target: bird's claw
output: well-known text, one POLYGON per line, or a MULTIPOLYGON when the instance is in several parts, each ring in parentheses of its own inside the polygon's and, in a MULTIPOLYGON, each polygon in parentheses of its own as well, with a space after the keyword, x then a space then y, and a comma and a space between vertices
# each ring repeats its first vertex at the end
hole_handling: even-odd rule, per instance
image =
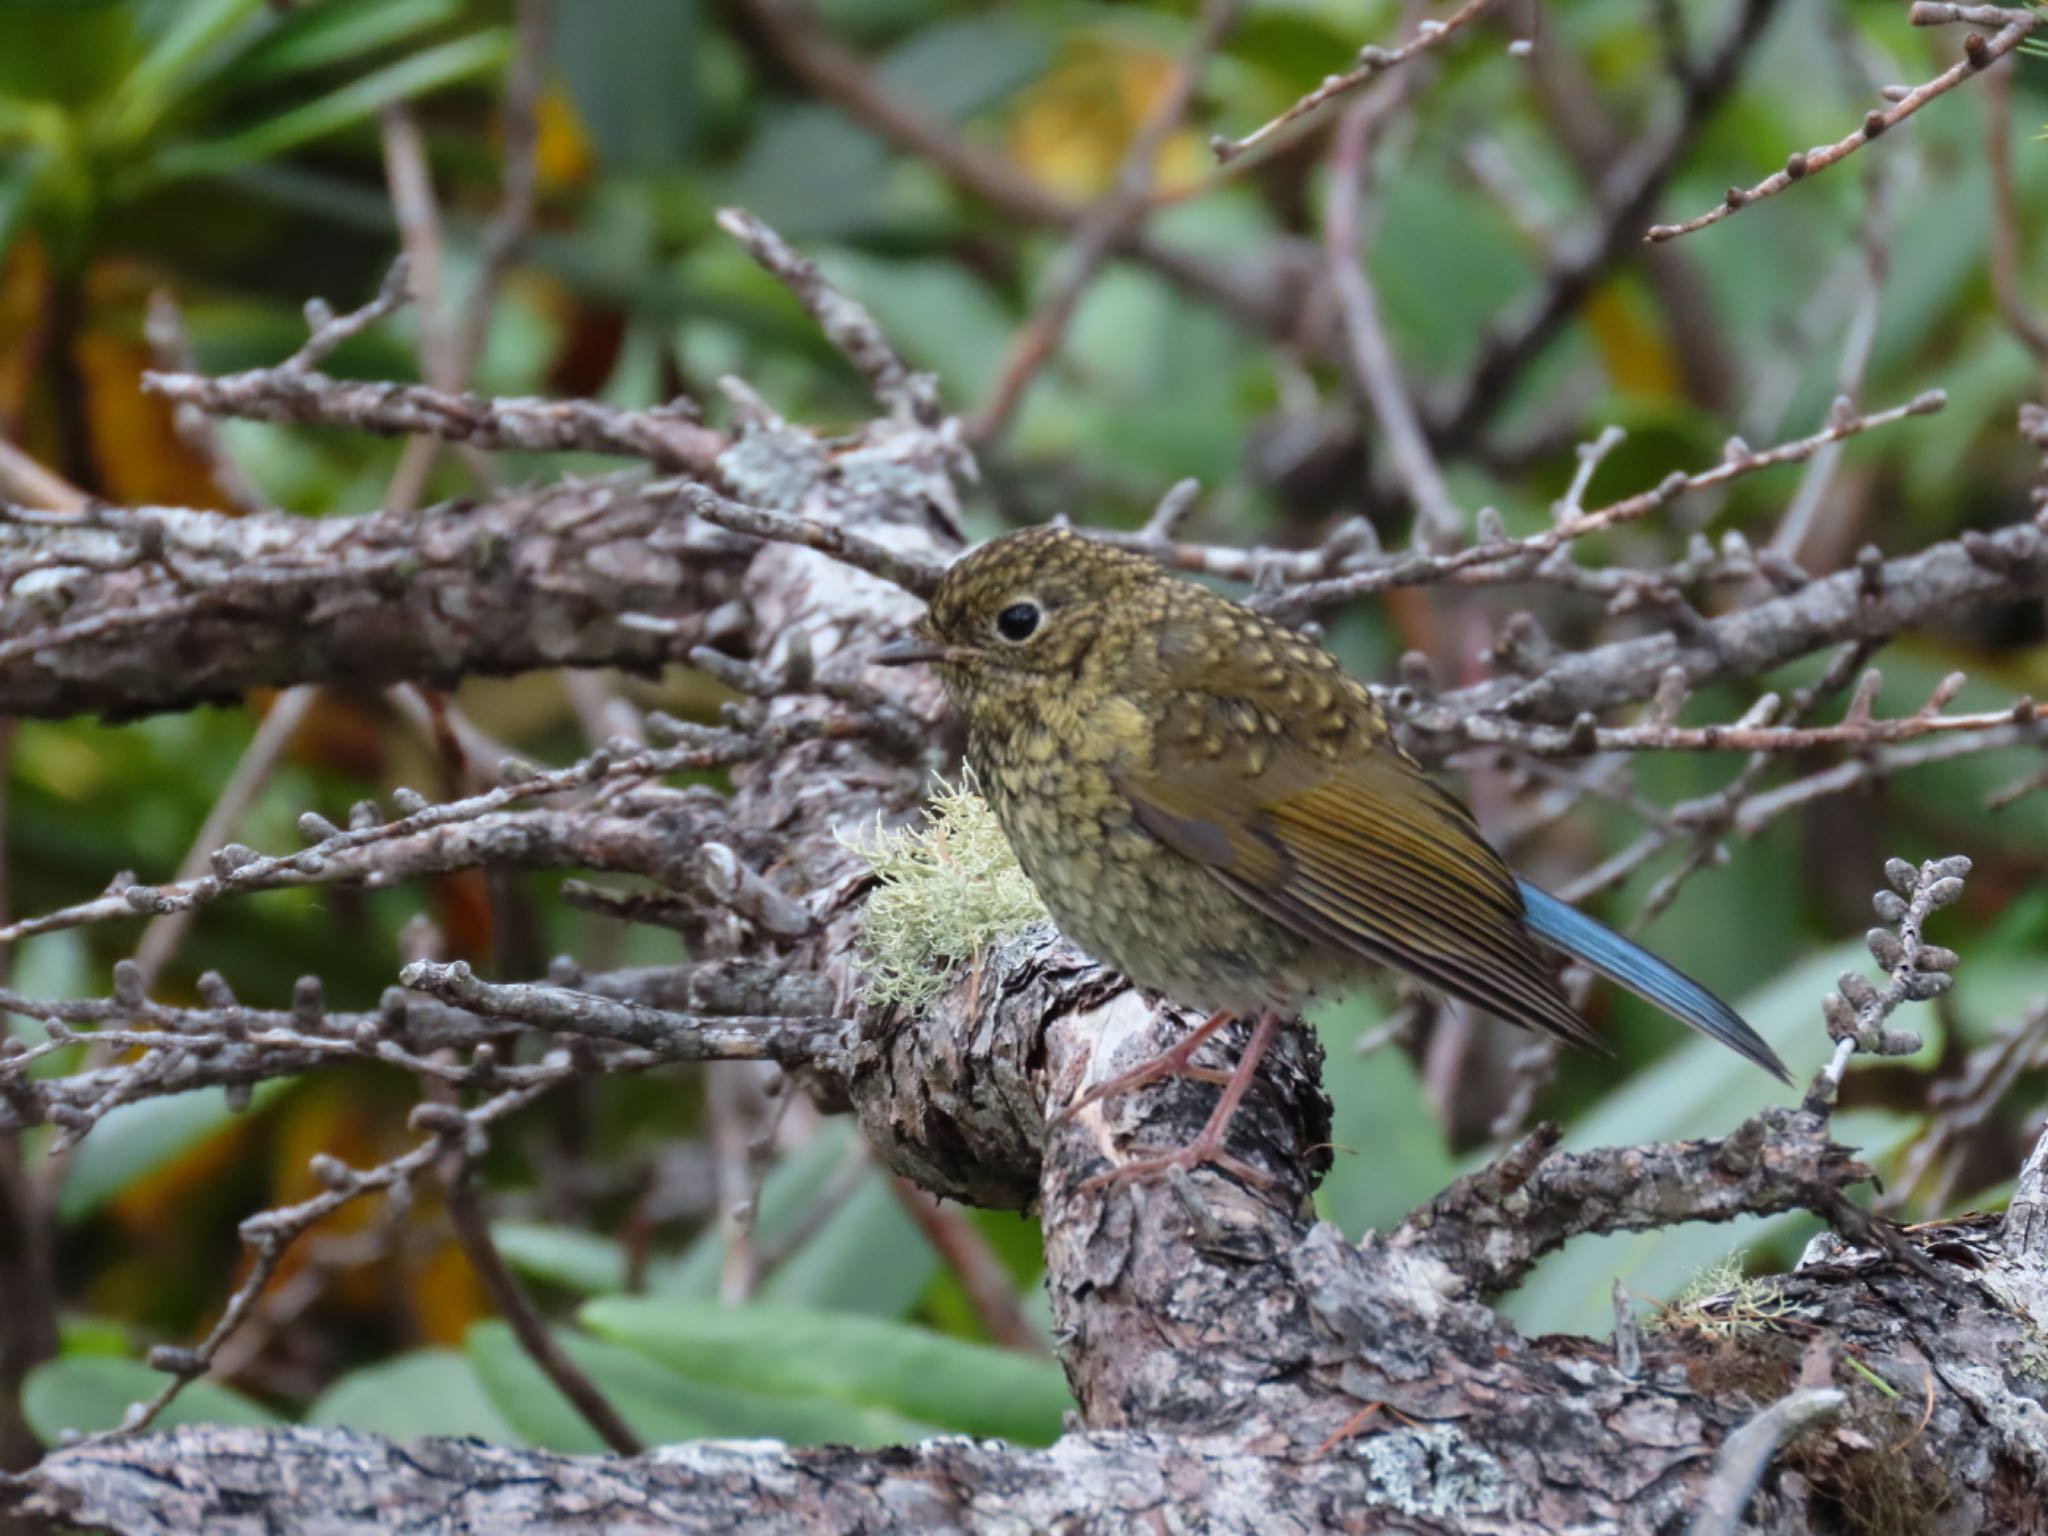
POLYGON ((1184 1040, 1133 1068, 1090 1088, 1063 1108, 1054 1119, 1057 1124, 1067 1123, 1084 1109, 1103 1100, 1172 1077, 1186 1078, 1222 1087, 1231 1083, 1233 1072, 1194 1065, 1193 1054, 1230 1015, 1215 1015, 1184 1040))
POLYGON ((1204 1135, 1178 1150, 1134 1149, 1139 1155, 1085 1181, 1081 1186, 1082 1193, 1092 1193, 1124 1183, 1166 1174, 1177 1167, 1190 1173, 1206 1164, 1258 1190, 1270 1189, 1276 1181, 1273 1175, 1224 1150, 1220 1142, 1204 1135))

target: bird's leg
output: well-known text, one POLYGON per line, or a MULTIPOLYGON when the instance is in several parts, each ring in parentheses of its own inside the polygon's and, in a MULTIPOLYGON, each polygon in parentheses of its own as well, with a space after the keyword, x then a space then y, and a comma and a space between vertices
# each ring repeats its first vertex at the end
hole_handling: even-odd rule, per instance
POLYGON ((1204 1164, 1212 1164, 1256 1187, 1267 1188, 1274 1182, 1270 1175, 1223 1150, 1229 1123, 1254 1078, 1281 1020, 1280 1010, 1270 1007, 1262 1010, 1252 1036, 1207 1123, 1193 1141, 1175 1152, 1150 1152, 1085 1181, 1082 1191, 1092 1191, 1115 1183, 1165 1172, 1176 1166, 1190 1171, 1204 1164))
POLYGON ((1237 1015, 1227 1010, 1214 1013, 1180 1042, 1137 1066, 1089 1089, 1062 1110, 1059 1118, 1063 1120, 1102 1100, 1168 1077, 1186 1077, 1221 1085, 1229 1083, 1231 1074, 1193 1065, 1191 1057, 1213 1034, 1237 1015))

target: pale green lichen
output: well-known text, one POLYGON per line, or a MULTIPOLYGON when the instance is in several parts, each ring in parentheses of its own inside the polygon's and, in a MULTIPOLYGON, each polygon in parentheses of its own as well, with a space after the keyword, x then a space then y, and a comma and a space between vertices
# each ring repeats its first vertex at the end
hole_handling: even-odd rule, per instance
POLYGON ((883 829, 878 818, 870 837, 841 840, 868 861, 879 883, 866 906, 862 947, 854 962, 865 980, 868 1000, 919 1008, 936 998, 959 966, 975 962, 986 950, 1050 918, 1041 900, 1020 867, 992 811, 977 792, 970 774, 954 785, 937 779, 922 825, 894 830, 883 829))
POLYGON ((1446 1425, 1416 1425, 1369 1436, 1357 1441, 1355 1454, 1364 1462, 1375 1500, 1412 1517, 1441 1521, 1500 1511, 1506 1501, 1507 1483, 1498 1460, 1483 1447, 1446 1425))
POLYGON ((1651 1323, 1651 1327, 1674 1331, 1688 1329, 1710 1337, 1729 1338, 1750 1329, 1767 1326, 1794 1314, 1797 1308, 1787 1301, 1774 1277, 1749 1277, 1736 1257, 1730 1256, 1702 1271, 1651 1323))

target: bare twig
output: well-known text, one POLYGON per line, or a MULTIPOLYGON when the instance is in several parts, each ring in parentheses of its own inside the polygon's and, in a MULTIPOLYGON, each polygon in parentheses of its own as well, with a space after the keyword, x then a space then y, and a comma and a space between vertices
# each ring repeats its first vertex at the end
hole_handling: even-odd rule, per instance
POLYGON ((1826 445, 1911 417, 1940 411, 1947 401, 1941 391, 1929 391, 1902 405, 1871 414, 1835 413, 1823 429, 1805 438, 1760 452, 1734 441, 1722 463, 1691 475, 1675 471, 1653 488, 1590 512, 1566 515, 1550 528, 1521 539, 1496 538, 1446 555, 1411 554, 1357 573, 1297 585, 1277 595, 1268 606, 1287 611, 1307 610, 1394 587, 1429 583, 1459 577, 1476 567, 1506 567, 1526 577, 1541 561, 1581 537, 1650 515, 1680 497, 1716 487, 1766 468, 1807 460, 1826 445))
POLYGON ((383 435, 419 434, 489 449, 529 452, 591 452, 642 458, 664 469, 709 473, 726 444, 723 435, 703 425, 694 403, 682 400, 642 410, 624 410, 593 401, 487 397, 420 384, 364 383, 331 379, 312 371, 282 366, 217 377, 146 372, 142 386, 151 393, 213 415, 275 422, 335 425, 383 435))
POLYGON ((1891 888, 1878 890, 1873 905, 1886 926, 1870 930, 1866 940, 1873 957, 1890 973, 1883 988, 1876 987, 1857 972, 1843 972, 1838 991, 1827 995, 1822 1006, 1836 1050, 1807 1093, 1805 1106, 1810 1113, 1826 1115, 1835 1104, 1850 1057, 1857 1052, 1886 1056, 1911 1055, 1922 1047, 1919 1035, 1887 1028, 1886 1021, 1905 1001, 1928 1001, 1950 990, 1958 957, 1955 952, 1923 941, 1924 925, 1933 912, 1958 900, 1972 863, 1966 856, 1955 856, 1914 866, 1901 859, 1888 860, 1885 873, 1891 888))
MULTIPOLYGON (((1874 170, 1865 176, 1865 208, 1858 235, 1864 258, 1864 280, 1850 319, 1837 369, 1834 413, 1853 412, 1875 342, 1889 261, 1885 172, 1874 170)), ((1773 532, 1768 548, 1775 554, 1796 562, 1808 540, 1841 457, 1841 444, 1827 444, 1809 462, 1794 497, 1773 532)))
POLYGON ((1471 444, 1508 397, 1512 386, 1579 310, 1604 275, 1641 248, 1637 234, 1698 137, 1741 80, 1744 65, 1780 5, 1780 0, 1742 0, 1720 41, 1703 58, 1682 71, 1680 97, 1665 126, 1642 141, 1607 173, 1591 223, 1560 243, 1538 293, 1528 305, 1487 333, 1461 389, 1428 419, 1431 440, 1446 449, 1471 444))
POLYGON ((1995 298, 2009 330, 2031 354, 2044 383, 2048 388, 2048 324, 2026 300, 2022 282, 2021 225, 2011 146, 2011 77, 2017 64, 2001 62, 1986 71, 1983 96, 1986 118, 1984 156, 1989 176, 1992 210, 1989 264, 1995 298))
POLYGON ((304 308, 310 336, 278 369, 283 373, 308 374, 345 342, 359 335, 409 302, 409 263, 401 256, 388 270, 377 295, 367 304, 354 311, 337 316, 323 299, 308 300, 304 308))
POLYGON ((1792 153, 1783 169, 1747 188, 1731 187, 1720 205, 1683 223, 1652 225, 1643 237, 1650 242, 1663 242, 1703 229, 1840 161, 2023 44, 2044 19, 2041 13, 2028 9, 1944 4, 1917 0, 1909 14, 1914 26, 1931 26, 1958 22, 1999 27, 1989 39, 1973 32, 1965 38, 1963 58, 1947 70, 1881 108, 1872 108, 1858 128, 1834 143, 1792 153))
POLYGON ((935 377, 908 368, 866 309, 825 282, 814 263, 789 247, 775 230, 742 209, 728 208, 719 211, 718 222, 762 267, 777 277, 794 295, 827 337, 868 381, 878 401, 891 411, 925 426, 937 426, 943 415, 935 377))
POLYGON ((540 984, 494 984, 477 979, 466 962, 439 963, 419 961, 407 966, 399 978, 405 986, 423 991, 485 1017, 511 1021, 553 1033, 581 1035, 634 1045, 673 1061, 764 1060, 791 1066, 809 1065, 832 1052, 849 1023, 839 1019, 692 1015, 540 984))
MULTIPOLYGON (((176 874, 177 881, 192 881, 203 875, 216 851, 233 840, 292 737, 318 697, 319 689, 303 684, 276 696, 203 822, 176 874)), ((146 927, 134 955, 143 987, 150 987, 176 949, 191 919, 192 907, 181 907, 156 915, 146 927)))
MULTIPOLYGON (((785 0, 744 0, 743 8, 780 61, 826 99, 838 105, 888 143, 927 162, 968 193, 1031 225, 1072 231, 1085 215, 1085 208, 1043 188, 1001 156, 968 141, 883 82, 857 57, 817 30, 806 10, 785 0)), ((1115 250, 1153 268, 1185 292, 1215 304, 1238 319, 1270 335, 1284 332, 1293 322, 1293 301, 1264 275, 1242 275, 1149 236, 1142 227, 1132 227, 1112 243, 1115 250)))
POLYGON ((538 175, 539 108, 544 85, 548 44, 553 30, 555 0, 517 0, 514 49, 508 62, 502 99, 503 169, 499 202, 484 229, 480 244, 480 269, 448 337, 448 354, 452 380, 467 379, 483 352, 492 310, 503 278, 530 234, 535 207, 538 175))
POLYGON ((1765 695, 1742 720, 1730 724, 1687 727, 1665 724, 1613 727, 1596 726, 1589 716, 1566 729, 1525 725, 1493 714, 1460 716, 1449 728, 1474 744, 1507 747, 1533 755, 1568 756, 1607 751, 1640 752, 1669 751, 1786 753, 1828 746, 1868 747, 1952 732, 1991 732, 2011 726, 2032 727, 2040 718, 2038 707, 2026 698, 2003 710, 1961 715, 1941 714, 1943 693, 1952 698, 1963 677, 1953 673, 1932 699, 1913 715, 1884 719, 1874 717, 1868 708, 1876 685, 1860 689, 1848 718, 1831 725, 1811 726, 1769 723, 1781 703, 1776 695, 1765 695))
POLYGON ((0 499, 50 511, 75 514, 85 510, 91 500, 84 492, 4 438, 0 438, 0 499))
POLYGON ((456 1113, 461 1127, 453 1132, 448 1158, 454 1166, 444 1181, 446 1205, 453 1231, 469 1263, 522 1348, 597 1434, 618 1456, 639 1456, 645 1444, 616 1408, 560 1344, 536 1312, 522 1285, 508 1268, 493 1239, 475 1185, 475 1165, 470 1149, 459 1140, 470 1132, 468 1117, 456 1113))
POLYGON ((1483 1294, 1496 1294, 1517 1285, 1542 1257, 1583 1233, 1662 1229, 1678 1221, 1728 1221, 1738 1216, 1801 1209, 1830 1212, 1843 1189, 1870 1177, 1870 1170, 1827 1137, 1823 1118, 1803 1111, 1770 1108, 1724 1138, 1572 1153, 1556 1152, 1557 1127, 1540 1127, 1499 1161, 1459 1180, 1405 1220, 1395 1243, 1435 1254, 1483 1294))
MULTIPOLYGON (((1343 316, 1352 368, 1386 438, 1396 469, 1414 508, 1416 546, 1440 554, 1462 542, 1466 520, 1450 497, 1433 454, 1423 434, 1384 328, 1376 292, 1357 247, 1360 196, 1376 119, 1399 98, 1367 96, 1350 106, 1341 119, 1331 162, 1331 192, 1326 205, 1324 238, 1330 276, 1343 316)), ((1476 3, 1465 8, 1476 13, 1476 3)))
POLYGON ((1012 343, 990 397, 966 429, 970 441, 983 446, 1001 439, 1040 367, 1052 356, 1079 302, 1110 252, 1146 215, 1159 152, 1185 116, 1205 65, 1235 20, 1238 0, 1205 0, 1195 38, 1177 64, 1171 82, 1133 138, 1110 190, 1079 219, 1064 249, 1053 259, 1045 290, 1027 323, 1012 343))
POLYGON ((798 722, 756 735, 696 728, 683 745, 619 754, 603 749, 566 768, 544 772, 514 762, 499 787, 440 805, 428 805, 409 790, 395 796, 402 814, 340 830, 311 812, 301 818, 301 829, 309 834, 309 848, 297 853, 266 857, 232 843, 210 853, 211 873, 157 887, 125 883, 106 895, 0 927, 0 943, 15 942, 38 933, 141 914, 154 915, 212 903, 232 894, 362 878, 372 873, 366 865, 350 865, 351 856, 461 824, 482 822, 489 814, 521 801, 563 794, 607 783, 632 783, 677 772, 730 764, 833 731, 829 722, 798 722))
MULTIPOLYGON (((231 509, 245 514, 268 510, 268 503, 235 458, 227 451, 209 414, 192 403, 174 402, 172 421, 181 441, 207 465, 209 476, 231 509)), ((163 374, 195 374, 196 364, 181 310, 167 287, 151 292, 145 323, 145 334, 150 346, 154 369, 163 374)))
POLYGON ((1809 1425, 1842 1410, 1847 1394, 1836 1388, 1808 1387, 1793 1391, 1755 1415, 1725 1440, 1716 1459, 1714 1472, 1688 1536, 1735 1536, 1743 1511, 1777 1449, 1809 1425))
POLYGON ((1013 1279, 999 1257, 965 1213, 947 1205, 902 1176, 891 1176, 890 1185, 898 1200, 959 1281, 976 1315, 993 1340, 1008 1348, 1039 1355, 1045 1352, 1045 1341, 1024 1314, 1013 1279))
POLYGON ((1392 69, 1435 47, 1485 14, 1494 0, 1468 0, 1448 17, 1423 20, 1412 37, 1392 49, 1372 44, 1361 49, 1356 67, 1343 74, 1330 77, 1275 118, 1237 140, 1215 137, 1211 144, 1218 161, 1226 164, 1261 146, 1269 144, 1334 101, 1392 69))
MULTIPOLYGON (((293 1206, 275 1209, 243 1221, 239 1234, 254 1253, 244 1277, 212 1328, 196 1347, 158 1346, 150 1352, 150 1364, 170 1378, 151 1399, 132 1405, 117 1428, 86 1437, 87 1443, 98 1444, 145 1430, 191 1382, 207 1374, 222 1347, 248 1318, 293 1243, 319 1222, 365 1194, 407 1186, 445 1150, 444 1136, 437 1131, 400 1156, 369 1170, 355 1170, 324 1154, 315 1160, 315 1171, 327 1188, 320 1194, 293 1206)), ((422 1105, 415 1113, 415 1122, 460 1126, 460 1134, 482 1136, 492 1124, 532 1102, 551 1082, 509 1089, 466 1112, 441 1105, 422 1105), (439 1111, 437 1117, 422 1116, 426 1110, 439 1111)), ((565 1056, 552 1076, 557 1081, 571 1071, 565 1056)))
POLYGON ((901 553, 847 528, 762 507, 742 505, 697 482, 675 481, 648 486, 644 494, 654 500, 675 500, 694 515, 732 532, 801 546, 825 553, 853 567, 893 583, 918 596, 930 597, 943 573, 943 567, 920 556, 901 553))

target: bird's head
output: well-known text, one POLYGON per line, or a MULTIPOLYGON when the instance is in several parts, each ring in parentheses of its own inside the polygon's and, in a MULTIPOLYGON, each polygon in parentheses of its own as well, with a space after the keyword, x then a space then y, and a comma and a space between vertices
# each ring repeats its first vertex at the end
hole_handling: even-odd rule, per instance
POLYGON ((911 636, 884 648, 874 659, 889 665, 929 662, 937 667, 953 699, 973 718, 979 706, 1077 680, 1097 646, 1123 628, 1146 623, 1147 597, 1169 579, 1150 561, 1061 527, 1039 527, 1008 534, 983 543, 959 558, 947 571, 911 636))

